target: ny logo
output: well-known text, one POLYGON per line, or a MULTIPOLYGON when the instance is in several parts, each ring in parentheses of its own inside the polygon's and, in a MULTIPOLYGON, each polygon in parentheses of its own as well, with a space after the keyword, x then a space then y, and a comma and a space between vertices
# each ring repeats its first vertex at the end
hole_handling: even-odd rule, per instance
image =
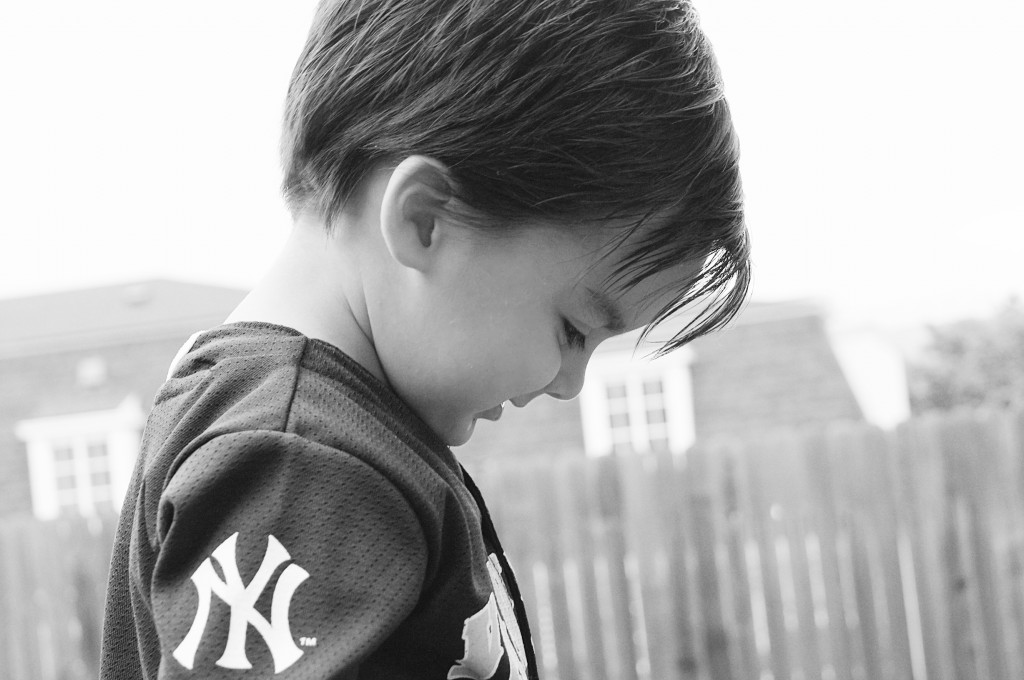
POLYGON ((292 638, 289 623, 289 609, 292 597, 297 587, 309 577, 309 573, 295 564, 290 564, 279 577, 272 599, 270 622, 257 611, 255 606, 278 566, 292 558, 275 536, 268 536, 268 545, 260 567, 248 585, 243 585, 236 561, 237 531, 213 551, 212 556, 218 562, 224 575, 223 581, 217 574, 209 557, 196 569, 191 578, 197 590, 199 600, 195 619, 187 635, 174 651, 173 656, 184 667, 191 670, 208 621, 213 593, 231 607, 226 648, 216 665, 231 669, 248 669, 252 667, 245 654, 246 636, 250 625, 262 636, 272 655, 275 673, 279 673, 295 663, 303 654, 292 638))

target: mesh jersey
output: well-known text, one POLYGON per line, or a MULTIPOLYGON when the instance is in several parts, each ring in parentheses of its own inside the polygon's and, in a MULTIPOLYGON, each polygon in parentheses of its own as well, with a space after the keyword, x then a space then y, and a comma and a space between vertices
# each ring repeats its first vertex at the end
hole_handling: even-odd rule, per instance
POLYGON ((200 335, 156 396, 115 541, 105 614, 101 679, 140 678, 356 678, 363 680, 535 679, 535 664, 521 599, 478 491, 448 448, 387 387, 335 347, 287 328, 259 323, 224 325, 200 335))

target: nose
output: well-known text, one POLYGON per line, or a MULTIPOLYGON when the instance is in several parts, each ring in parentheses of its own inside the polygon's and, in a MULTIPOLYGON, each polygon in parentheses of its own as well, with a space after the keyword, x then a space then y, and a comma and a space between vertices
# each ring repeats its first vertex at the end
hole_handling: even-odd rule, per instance
POLYGON ((564 359, 560 371, 544 390, 548 395, 561 400, 569 400, 578 396, 583 387, 589 355, 582 357, 573 357, 564 359))
POLYGON ((546 394, 554 398, 562 400, 569 400, 578 396, 583 387, 586 368, 589 356, 569 358, 564 356, 558 372, 545 387, 529 393, 521 395, 510 400, 518 408, 524 407, 537 397, 546 394))

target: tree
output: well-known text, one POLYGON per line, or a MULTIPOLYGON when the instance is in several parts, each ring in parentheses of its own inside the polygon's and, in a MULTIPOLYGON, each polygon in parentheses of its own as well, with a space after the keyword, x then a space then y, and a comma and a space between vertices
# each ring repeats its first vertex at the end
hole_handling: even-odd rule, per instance
POLYGON ((912 411, 916 413, 931 410, 947 410, 962 406, 1024 407, 1024 306, 1018 298, 1012 298, 990 319, 968 320, 929 328, 931 339, 919 360, 908 365, 908 373, 912 411))

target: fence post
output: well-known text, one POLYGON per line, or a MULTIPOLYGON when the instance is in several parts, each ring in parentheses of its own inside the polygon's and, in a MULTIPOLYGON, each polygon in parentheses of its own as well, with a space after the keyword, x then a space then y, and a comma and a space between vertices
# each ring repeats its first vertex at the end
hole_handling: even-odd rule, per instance
POLYGON ((1024 635, 1024 410, 1017 412, 1002 413, 997 419, 999 460, 996 475, 1001 482, 1002 496, 1002 519, 1000 549, 1002 572, 1000 598, 1003 602, 1006 625, 1004 643, 1008 656, 1008 678, 1019 678, 1024 677, 1024 646, 1020 643, 1024 635))
POLYGON ((800 433, 788 432, 778 438, 778 458, 775 462, 778 497, 782 514, 781 521, 785 526, 794 595, 794 609, 798 636, 795 641, 799 652, 803 680, 822 680, 822 655, 819 642, 810 564, 807 552, 808 537, 813 534, 808 507, 808 471, 800 433))
POLYGON ((750 576, 747 561, 748 546, 752 543, 749 471, 744 468, 735 443, 731 442, 729 446, 722 446, 715 451, 715 455, 721 457, 723 476, 724 511, 726 515, 726 539, 728 546, 730 581, 732 586, 735 642, 732 658, 736 678, 760 678, 762 666, 756 644, 754 625, 750 576))
POLYGON ((979 645, 981 641, 974 637, 974 618, 971 600, 975 585, 975 575, 969 571, 969 562, 963 557, 967 519, 963 487, 965 474, 970 474, 960 453, 964 445, 962 427, 957 423, 944 423, 942 429, 942 455, 946 470, 944 529, 945 588, 950 602, 950 624, 952 635, 953 660, 956 680, 978 680, 979 645))
POLYGON ((772 507, 771 480, 769 473, 771 449, 760 443, 751 444, 747 447, 745 462, 750 473, 750 488, 755 537, 757 542, 770 648, 770 663, 773 676, 776 680, 790 680, 792 672, 789 654, 788 633, 785 618, 774 529, 771 516, 772 507))
POLYGON ((716 471, 721 462, 712 460, 706 448, 698 446, 691 449, 688 458, 689 484, 698 570, 698 576, 705 648, 712 680, 730 680, 732 676, 729 660, 729 637, 724 623, 719 580, 720 573, 717 561, 717 550, 720 513, 716 513, 714 498, 719 487, 716 471))
POLYGON ((608 608, 602 617, 606 632, 613 636, 608 642, 613 655, 609 660, 612 677, 632 680, 636 679, 636 652, 634 648, 632 613, 629 607, 629 580, 625 569, 626 547, 622 517, 622 491, 616 461, 612 455, 594 460, 591 491, 594 495, 592 507, 598 510, 593 520, 596 533, 596 543, 604 554, 598 558, 603 566, 608 608))
POLYGON ((838 680, 853 680, 853 656, 850 646, 849 633, 846 618, 843 575, 839 560, 840 531, 837 510, 838 485, 827 440, 822 430, 807 434, 805 457, 809 475, 809 496, 811 512, 817 519, 821 563, 826 609, 829 625, 829 636, 831 656, 830 662, 838 680))
POLYGON ((695 546, 693 520, 689 511, 691 495, 689 465, 684 463, 680 457, 672 456, 662 459, 663 467, 656 486, 658 498, 664 509, 669 530, 667 538, 669 559, 668 564, 674 613, 674 620, 676 637, 674 650, 679 676, 685 680, 702 680, 707 677, 707 665, 705 648, 699 641, 699 608, 696 604, 695 581, 695 546))
POLYGON ((991 475, 1000 468, 993 423, 982 414, 976 414, 963 425, 973 447, 970 454, 965 450, 959 454, 964 457, 970 455, 972 459, 963 466, 969 472, 965 477, 965 502, 970 538, 969 548, 973 557, 972 569, 977 585, 977 613, 980 619, 980 628, 977 632, 982 634, 988 678, 992 680, 1010 680, 1003 640, 1001 602, 996 590, 998 579, 993 563, 993 506, 1000 495, 999 490, 1001 480, 991 475))

